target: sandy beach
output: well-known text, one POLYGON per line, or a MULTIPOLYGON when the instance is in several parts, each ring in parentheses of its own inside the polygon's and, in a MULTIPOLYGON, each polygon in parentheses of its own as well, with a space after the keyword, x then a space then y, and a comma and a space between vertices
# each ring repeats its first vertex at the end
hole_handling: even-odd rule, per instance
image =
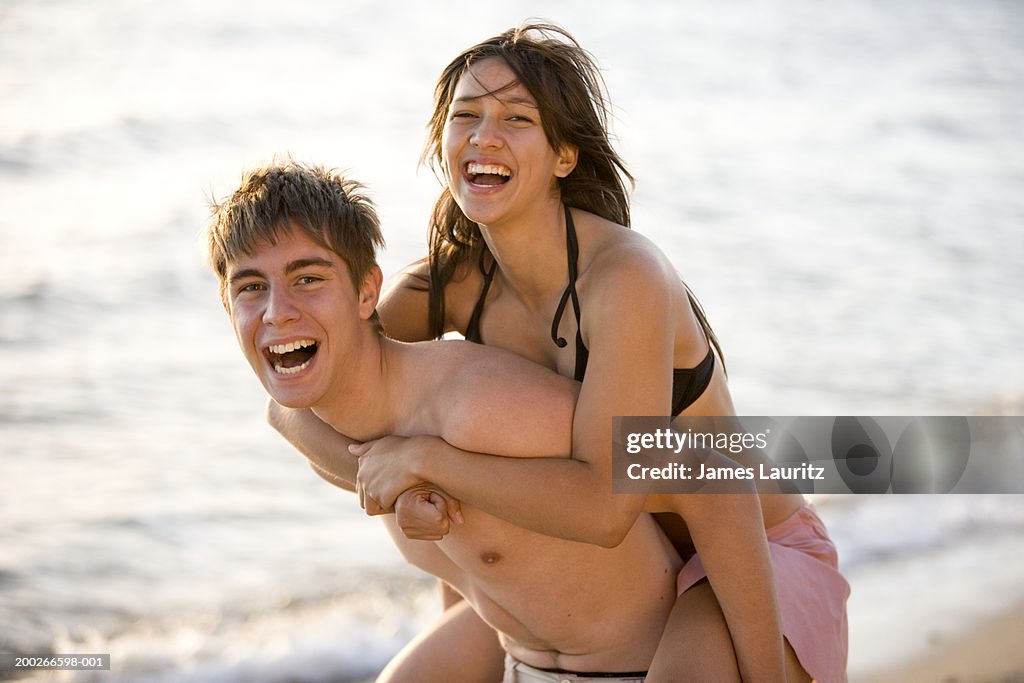
POLYGON ((931 644, 928 652, 910 662, 897 666, 890 671, 858 678, 852 683, 904 683, 910 681, 918 683, 1023 683, 1024 677, 1024 603, 1020 603, 998 616, 979 625, 963 637, 938 638, 931 644))

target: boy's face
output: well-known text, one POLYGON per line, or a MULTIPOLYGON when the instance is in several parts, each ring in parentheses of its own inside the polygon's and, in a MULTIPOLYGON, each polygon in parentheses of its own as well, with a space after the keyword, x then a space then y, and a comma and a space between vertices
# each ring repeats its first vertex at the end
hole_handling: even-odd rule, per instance
POLYGON ((379 292, 379 269, 370 272, 357 292, 353 286, 347 264, 338 254, 320 246, 299 229, 279 232, 277 245, 265 244, 253 254, 228 264, 225 302, 242 351, 269 394, 280 404, 289 407, 315 407, 343 388, 340 381, 354 371, 365 339, 364 323, 373 313, 379 292))

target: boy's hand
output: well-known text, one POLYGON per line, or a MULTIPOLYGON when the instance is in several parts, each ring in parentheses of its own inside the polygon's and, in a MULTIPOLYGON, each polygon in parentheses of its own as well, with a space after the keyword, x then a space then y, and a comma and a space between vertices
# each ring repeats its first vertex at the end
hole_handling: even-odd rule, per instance
POLYGON ((459 502, 443 493, 424 486, 419 486, 405 491, 397 499, 395 505, 396 521, 407 538, 418 540, 438 541, 448 534, 452 523, 463 523, 459 502))

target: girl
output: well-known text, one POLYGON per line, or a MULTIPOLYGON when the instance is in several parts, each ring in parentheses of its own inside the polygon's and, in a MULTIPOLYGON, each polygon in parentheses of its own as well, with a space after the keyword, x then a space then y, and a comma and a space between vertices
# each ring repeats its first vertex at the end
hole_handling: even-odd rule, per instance
MULTIPOLYGON (((679 574, 677 603, 648 675, 651 680, 845 680, 845 599, 849 589, 837 570, 835 552, 818 518, 799 495, 612 495, 611 490, 611 417, 619 415, 732 415, 734 411, 714 337, 700 309, 661 251, 630 229, 625 180, 632 180, 609 141, 601 79, 590 57, 563 29, 533 24, 509 31, 468 49, 450 64, 439 79, 427 153, 448 181, 433 214, 429 259, 410 267, 379 308, 389 334, 404 340, 430 339, 455 330, 473 341, 500 346, 581 382, 573 424, 572 458, 510 459, 460 451, 433 437, 387 437, 352 450, 361 457, 359 477, 367 507, 390 506, 402 490, 427 480, 454 497, 524 528, 567 539, 614 546, 643 512, 655 513, 676 548, 694 555, 679 574), (742 531, 767 526, 767 539, 742 531)), ((272 408, 272 421, 317 463, 326 464, 344 441, 320 440, 304 415, 290 415, 272 408)), ((408 655, 410 661, 479 632, 469 615, 441 627, 408 655)))

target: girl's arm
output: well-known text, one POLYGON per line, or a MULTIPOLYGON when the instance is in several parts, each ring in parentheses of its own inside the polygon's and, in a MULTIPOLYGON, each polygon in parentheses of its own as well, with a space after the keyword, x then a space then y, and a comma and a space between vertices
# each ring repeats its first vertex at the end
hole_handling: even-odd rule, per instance
MULTIPOLYGON (((644 495, 612 495, 612 417, 619 415, 664 415, 670 407, 674 333, 671 296, 667 282, 676 281, 674 272, 645 257, 612 264, 599 275, 590 276, 594 284, 583 298, 584 334, 591 352, 588 369, 577 400, 572 425, 572 458, 546 457, 522 458, 485 456, 470 438, 457 443, 459 449, 438 438, 416 437, 408 441, 393 436, 355 448, 364 457, 365 477, 359 477, 369 496, 386 507, 400 486, 428 480, 454 497, 516 525, 551 536, 615 547, 627 535, 644 506, 644 495)), ((529 392, 506 392, 500 410, 506 413, 522 407, 516 401, 530 401, 529 392)), ((558 456, 565 451, 551 449, 534 455, 558 456)), ((529 432, 523 432, 519 439, 536 438, 529 432)))
MULTIPOLYGON (((786 681, 781 623, 774 586, 771 559, 764 531, 760 505, 754 486, 751 482, 747 493, 682 494, 651 496, 650 507, 657 511, 670 511, 685 517, 693 542, 727 626, 741 679, 746 683, 786 681)), ((693 616, 674 610, 652 665, 652 677, 658 672, 679 672, 692 664, 692 647, 680 647, 676 627, 685 632, 685 624, 693 622, 693 616)), ((736 482, 730 482, 730 491, 735 490, 736 482)))

